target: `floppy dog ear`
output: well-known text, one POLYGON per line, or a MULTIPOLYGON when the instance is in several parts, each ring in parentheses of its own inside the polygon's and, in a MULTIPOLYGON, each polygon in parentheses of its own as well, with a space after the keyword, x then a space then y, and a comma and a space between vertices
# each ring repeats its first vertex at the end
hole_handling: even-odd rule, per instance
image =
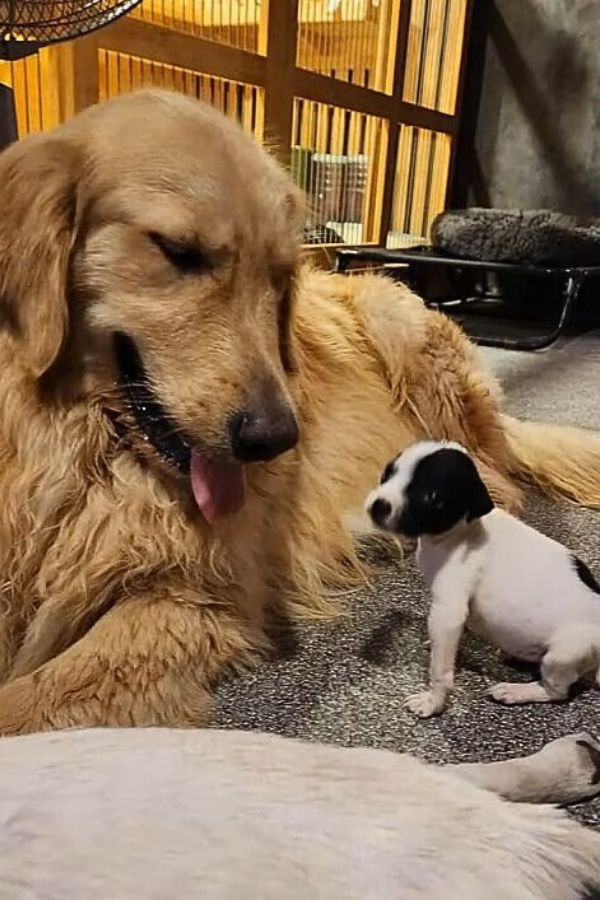
POLYGON ((0 155, 0 330, 8 331, 21 351, 23 360, 36 378, 50 368, 58 356, 67 333, 68 317, 67 293, 70 255, 75 241, 77 155, 72 145, 52 135, 29 137, 11 146, 0 155))
POLYGON ((474 463, 470 460, 473 471, 473 476, 469 481, 466 495, 467 497, 467 514, 466 519, 469 522, 486 515, 493 510, 494 504, 488 491, 474 463))

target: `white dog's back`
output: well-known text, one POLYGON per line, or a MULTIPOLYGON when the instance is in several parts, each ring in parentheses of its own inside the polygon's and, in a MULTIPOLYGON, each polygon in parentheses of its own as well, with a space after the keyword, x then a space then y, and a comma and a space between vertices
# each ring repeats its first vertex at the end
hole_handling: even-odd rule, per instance
POLYGON ((551 808, 511 804, 460 780, 457 775, 421 764, 409 757, 373 750, 349 750, 301 743, 265 735, 220 731, 96 730, 6 739, 0 742, 0 809, 3 821, 0 860, 0 897, 4 900, 143 900, 182 900, 186 898, 283 900, 333 898, 399 898, 411 900, 570 900, 581 897, 585 880, 600 879, 600 836, 584 829, 551 808))

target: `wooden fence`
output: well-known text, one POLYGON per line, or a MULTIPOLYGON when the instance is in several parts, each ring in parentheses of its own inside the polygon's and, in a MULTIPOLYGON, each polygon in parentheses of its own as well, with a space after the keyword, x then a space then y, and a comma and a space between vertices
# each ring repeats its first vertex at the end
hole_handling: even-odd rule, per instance
POLYGON ((427 236, 432 219, 445 207, 457 132, 466 42, 473 0, 145 0, 131 15, 86 38, 49 48, 17 63, 0 63, 0 80, 14 87, 20 135, 50 128, 92 103, 145 85, 162 85, 206 100, 237 120, 259 140, 267 140, 291 168, 294 177, 309 195, 310 220, 306 223, 308 243, 371 242, 398 247, 427 236))

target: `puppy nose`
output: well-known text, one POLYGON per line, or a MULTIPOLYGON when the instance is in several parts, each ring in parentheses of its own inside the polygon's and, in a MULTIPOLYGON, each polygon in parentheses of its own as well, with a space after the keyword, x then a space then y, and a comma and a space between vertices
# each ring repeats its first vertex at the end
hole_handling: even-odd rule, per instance
POLYGON ((368 512, 375 524, 381 527, 385 526, 388 520, 392 510, 391 504, 387 500, 380 498, 376 498, 369 508, 368 512))
POLYGON ((294 447, 297 443, 299 435, 296 418, 289 408, 273 416, 262 414, 255 414, 246 411, 235 414, 230 423, 230 434, 233 457, 242 462, 248 462, 269 461, 294 447))

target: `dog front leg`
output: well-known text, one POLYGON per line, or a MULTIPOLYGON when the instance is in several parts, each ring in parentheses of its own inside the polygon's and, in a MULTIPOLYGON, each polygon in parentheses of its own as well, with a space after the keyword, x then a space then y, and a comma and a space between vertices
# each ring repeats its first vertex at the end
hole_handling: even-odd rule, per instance
POLYGON ((529 756, 490 763, 470 763, 445 766, 445 770, 450 771, 470 782, 514 802, 535 802, 565 805, 588 799, 600 792, 600 744, 587 733, 563 736, 547 744, 539 751, 529 756))
POLYGON ((259 629, 233 615, 224 607, 215 605, 194 594, 167 589, 147 596, 130 597, 111 609, 76 643, 29 674, 14 678, 0 689, 0 734, 7 735, 72 727, 101 726, 199 726, 207 723, 210 712, 210 687, 227 666, 249 664, 265 647, 265 641, 259 629))
POLYGON ((468 597, 456 595, 449 598, 442 595, 434 597, 428 620, 428 628, 431 645, 429 689, 412 695, 406 699, 405 706, 421 718, 428 718, 442 712, 445 707, 448 695, 453 688, 455 661, 468 612, 468 597))

